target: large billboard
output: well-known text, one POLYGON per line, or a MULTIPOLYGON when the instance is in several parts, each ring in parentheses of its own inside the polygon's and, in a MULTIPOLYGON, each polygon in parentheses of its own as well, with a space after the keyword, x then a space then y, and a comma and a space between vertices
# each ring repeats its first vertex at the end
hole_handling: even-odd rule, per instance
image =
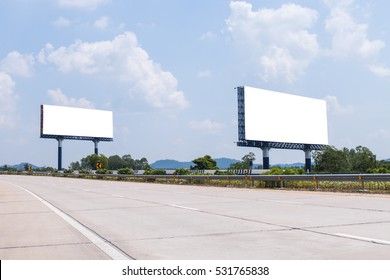
POLYGON ((324 100, 305 97, 255 88, 244 86, 241 90, 241 99, 239 95, 239 131, 241 130, 238 140, 245 140, 271 142, 295 143, 327 145, 328 141, 327 116, 326 101, 324 100))
POLYGON ((41 105, 41 138, 51 138, 62 137, 65 139, 78 139, 83 140, 98 139, 104 141, 112 141, 113 137, 113 113, 109 111, 89 109, 85 109, 70 107, 47 105, 41 105))

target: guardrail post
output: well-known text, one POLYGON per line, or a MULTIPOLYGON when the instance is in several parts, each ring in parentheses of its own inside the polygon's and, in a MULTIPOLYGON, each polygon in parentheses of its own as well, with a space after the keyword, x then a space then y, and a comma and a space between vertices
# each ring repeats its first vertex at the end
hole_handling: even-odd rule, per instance
POLYGON ((280 181, 280 189, 283 189, 283 184, 282 177, 280 176, 278 176, 278 180, 280 181))
POLYGON ((359 174, 358 180, 361 181, 362 189, 363 192, 366 192, 364 181, 362 176, 360 175, 359 174))
POLYGON ((314 176, 313 179, 315 183, 316 189, 317 191, 319 189, 319 185, 317 176, 314 176))

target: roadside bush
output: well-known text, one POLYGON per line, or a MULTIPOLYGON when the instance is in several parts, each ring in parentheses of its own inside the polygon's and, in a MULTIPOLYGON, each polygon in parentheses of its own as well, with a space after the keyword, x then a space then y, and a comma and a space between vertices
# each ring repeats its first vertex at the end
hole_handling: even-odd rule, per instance
POLYGON ((191 170, 183 168, 179 168, 181 169, 176 169, 174 173, 172 174, 177 175, 190 175, 192 174, 191 170))
POLYGON ((145 169, 144 175, 166 175, 166 171, 164 170, 157 170, 147 169, 146 171, 145 169))
POLYGON ((126 168, 122 168, 118 169, 118 174, 134 175, 134 174, 133 170, 127 167, 126 168))
POLYGON ((262 174, 265 175, 296 175, 303 174, 306 172, 301 168, 287 168, 283 169, 279 167, 272 167, 270 170, 262 174))
POLYGON ((371 168, 367 169, 367 173, 374 174, 379 174, 390 173, 390 170, 385 167, 381 167, 379 168, 371 168))
POLYGON ((104 169, 100 169, 96 170, 96 174, 112 174, 112 171, 108 170, 103 168, 104 169))
POLYGON ((231 170, 222 171, 220 170, 216 170, 214 174, 215 175, 235 175, 235 173, 231 170))

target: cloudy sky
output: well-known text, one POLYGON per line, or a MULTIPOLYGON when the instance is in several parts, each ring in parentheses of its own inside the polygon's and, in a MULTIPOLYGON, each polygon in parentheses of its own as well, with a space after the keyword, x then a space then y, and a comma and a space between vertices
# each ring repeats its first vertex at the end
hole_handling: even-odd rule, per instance
MULTIPOLYGON (((105 156, 131 154, 133 158, 146 157, 150 163, 160 159, 172 159, 187 161, 208 154, 214 157, 230 157, 238 159, 250 152, 257 154, 257 162, 261 162, 261 150, 237 147, 237 104, 235 87, 244 85, 327 100, 328 110, 329 143, 339 148, 353 148, 359 145, 367 146, 381 159, 390 158, 390 39, 388 14, 390 2, 383 0, 298 0, 286 1, 277 0, 217 1, 201 0, 194 1, 172 0, 2 0, 0 6, 0 164, 13 164, 27 161, 40 166, 57 166, 57 140, 40 139, 39 122, 41 104, 58 105, 110 110, 114 113, 114 142, 101 142, 99 148, 105 156)), ((63 142, 63 167, 93 152, 93 142, 68 140, 63 142)), ((270 150, 271 163, 304 161, 304 154, 300 151, 270 150)), ((285 121, 302 121, 291 119, 285 121)))

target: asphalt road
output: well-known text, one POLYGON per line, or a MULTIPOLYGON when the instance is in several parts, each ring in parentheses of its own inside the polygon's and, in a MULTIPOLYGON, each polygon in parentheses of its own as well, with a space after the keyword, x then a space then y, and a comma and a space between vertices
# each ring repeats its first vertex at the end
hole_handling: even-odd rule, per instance
POLYGON ((0 259, 154 259, 184 259, 211 260, 228 259, 303 260, 390 259, 390 196, 360 194, 339 194, 277 190, 238 189, 180 185, 172 185, 45 177, 0 175, 0 259))

